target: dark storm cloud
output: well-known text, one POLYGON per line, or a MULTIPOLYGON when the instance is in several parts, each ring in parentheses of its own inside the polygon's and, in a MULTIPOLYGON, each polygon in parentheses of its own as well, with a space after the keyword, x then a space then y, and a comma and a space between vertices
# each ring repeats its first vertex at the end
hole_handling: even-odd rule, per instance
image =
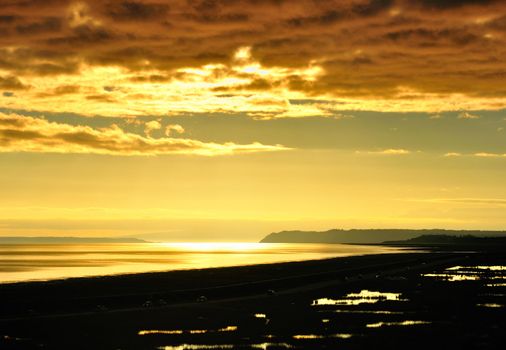
POLYGON ((12 49, 4 49, 0 48, 0 69, 8 70, 17 75, 46 75, 69 74, 77 73, 79 66, 78 58, 74 56, 71 52, 62 52, 55 50, 12 49))
POLYGON ((29 87, 21 82, 17 77, 11 76, 0 76, 0 88, 2 89, 15 90, 21 90, 28 89, 29 87))
POLYGON ((47 92, 39 94, 39 97, 52 97, 78 93, 80 90, 80 86, 76 85, 61 85, 47 92))
POLYGON ((163 18, 166 15, 170 8, 168 4, 154 3, 146 3, 134 1, 120 1, 118 2, 115 1, 107 3, 105 13, 114 20, 123 21, 143 21, 163 18))
POLYGON ((62 20, 54 17, 50 17, 37 22, 30 23, 16 26, 16 31, 21 34, 28 34, 28 35, 41 33, 48 32, 56 32, 60 30, 62 26, 62 20))
POLYGON ((453 8, 466 6, 470 5, 474 5, 481 6, 488 5, 495 2, 499 2, 501 0, 416 0, 411 2, 414 4, 419 4, 426 7, 430 8, 443 9, 449 9, 453 8))
MULTIPOLYGON (((495 96, 506 97, 502 72, 506 70, 506 6, 505 1, 370 0, 188 0, 84 1, 56 0, 48 1, 26 0, 22 1, 2 1, 0 7, 0 57, 0 69, 7 75, 22 79, 24 75, 77 74, 82 65, 117 65, 139 74, 130 81, 147 82, 170 81, 175 69, 230 62, 235 51, 241 46, 252 46, 252 56, 268 67, 305 67, 313 61, 325 68, 325 74, 310 84, 294 77, 284 81, 293 89, 314 95, 326 93, 336 96, 396 98, 400 86, 427 93, 459 93, 486 97, 495 96), (145 70, 160 70, 156 74, 145 70)), ((272 81, 261 86, 253 82, 251 88, 276 87, 277 83, 272 81)))
POLYGON ((91 45, 102 45, 107 42, 111 41, 115 39, 115 35, 110 31, 104 28, 100 27, 96 27, 85 25, 81 25, 74 28, 71 34, 62 36, 49 39, 46 42, 50 45, 58 45, 65 46, 85 45, 88 47, 91 45))
POLYGON ((314 16, 289 18, 286 22, 289 26, 300 27, 304 27, 308 25, 328 25, 336 22, 345 21, 354 17, 366 17, 375 15, 387 10, 392 6, 393 0, 373 0, 366 2, 359 2, 355 4, 352 3, 350 6, 343 6, 342 8, 336 7, 332 7, 314 16))
POLYGON ((11 23, 15 21, 17 17, 12 15, 4 15, 0 16, 0 24, 7 23, 11 23))

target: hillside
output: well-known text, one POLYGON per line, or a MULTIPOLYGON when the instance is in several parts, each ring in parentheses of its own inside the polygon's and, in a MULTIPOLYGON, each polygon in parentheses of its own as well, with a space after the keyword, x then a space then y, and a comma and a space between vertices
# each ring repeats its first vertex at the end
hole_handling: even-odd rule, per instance
POLYGON ((464 236, 468 235, 477 236, 486 236, 490 237, 497 236, 506 236, 506 231, 491 231, 469 230, 454 230, 432 229, 423 230, 403 229, 353 229, 349 230, 335 229, 325 231, 283 231, 269 234, 260 241, 262 243, 358 243, 362 244, 371 243, 381 243, 387 241, 399 241, 408 240, 419 236, 432 235, 459 236, 464 236))
POLYGON ((506 237, 479 237, 471 235, 460 236, 440 235, 424 235, 405 240, 395 241, 388 241, 382 242, 386 244, 399 245, 422 245, 426 244, 433 245, 488 245, 492 244, 495 245, 502 244, 502 245, 506 244, 506 237))

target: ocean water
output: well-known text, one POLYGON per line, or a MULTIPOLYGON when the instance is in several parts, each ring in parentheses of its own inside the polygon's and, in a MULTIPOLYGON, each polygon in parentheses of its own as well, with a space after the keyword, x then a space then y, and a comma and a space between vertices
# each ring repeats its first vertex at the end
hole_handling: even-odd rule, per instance
POLYGON ((106 244, 0 244, 0 283, 4 283, 37 280, 49 280, 75 277, 108 275, 160 271, 246 265, 292 261, 297 261, 370 254, 397 253, 400 249, 376 246, 364 246, 337 244, 287 244, 265 243, 115 243, 106 244))

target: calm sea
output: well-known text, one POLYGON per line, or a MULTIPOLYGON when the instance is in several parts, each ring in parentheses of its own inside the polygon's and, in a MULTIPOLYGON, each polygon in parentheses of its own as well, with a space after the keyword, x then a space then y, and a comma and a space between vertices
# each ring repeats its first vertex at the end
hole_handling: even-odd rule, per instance
POLYGON ((112 243, 108 244, 0 244, 0 283, 34 280, 46 280, 85 276, 93 276, 158 271, 204 268, 306 260, 369 254, 396 253, 398 249, 374 246, 359 246, 336 244, 284 244, 252 243, 135 243, 123 244, 112 243))

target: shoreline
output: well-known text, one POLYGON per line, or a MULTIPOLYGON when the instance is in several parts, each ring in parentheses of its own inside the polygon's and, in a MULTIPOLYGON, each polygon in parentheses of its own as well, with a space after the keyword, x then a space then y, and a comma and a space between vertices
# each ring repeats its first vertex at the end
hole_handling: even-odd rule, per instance
POLYGON ((204 294, 219 298, 230 295, 242 295, 264 293, 269 290, 279 291, 303 284, 317 284, 328 281, 352 279, 356 276, 371 272, 375 274, 381 269, 404 267, 408 264, 418 264, 422 261, 446 261, 448 257, 455 258, 455 253, 446 254, 412 250, 405 252, 369 254, 309 260, 196 269, 162 271, 126 274, 70 278, 44 281, 32 281, 0 284, 0 307, 11 314, 29 317, 56 313, 59 309, 78 312, 87 312, 95 309, 97 305, 112 304, 107 309, 130 309, 134 306, 141 307, 147 300, 159 298, 178 301, 192 301, 204 294), (51 310, 42 309, 34 313, 40 303, 51 305, 51 310), (70 302, 79 304, 72 311, 65 305, 70 302))
MULTIPOLYGON (((279 260, 256 262, 248 262, 233 264, 223 264, 215 266, 196 267, 192 266, 190 267, 178 266, 170 268, 170 262, 167 266, 154 268, 148 268, 145 270, 128 272, 127 270, 118 272, 109 272, 102 274, 97 274, 93 273, 80 275, 78 274, 72 275, 68 274, 61 277, 37 278, 31 278, 25 279, 0 281, 0 285, 20 284, 61 282, 69 280, 80 279, 91 279, 98 278, 103 279, 118 276, 116 277, 164 273, 168 273, 178 271, 187 271, 208 269, 231 268, 258 265, 268 265, 282 263, 302 262, 316 260, 324 260, 345 257, 382 254, 395 254, 402 253, 408 250, 415 251, 419 249, 404 247, 396 247, 377 244, 364 244, 342 243, 329 244, 313 243, 302 243, 301 247, 307 246, 313 244, 317 246, 358 246, 366 248, 384 248, 382 252, 377 251, 361 253, 353 252, 344 252, 336 253, 333 257, 331 252, 325 254, 320 258, 307 258, 303 257, 304 251, 299 259, 294 259, 286 257, 286 260, 279 258, 279 260)), ((297 243, 267 243, 269 245, 278 245, 285 246, 287 245, 291 247, 300 245, 297 243)), ((41 244, 41 245, 50 247, 56 244, 53 243, 41 244)), ((177 245, 182 244, 188 244, 176 242, 177 243, 167 243, 169 246, 173 244, 177 245)), ((255 245, 262 245, 266 244, 254 242, 255 245)), ((65 246, 65 243, 58 243, 57 245, 65 246)), ((151 245, 156 243, 149 242, 145 242, 151 245)), ((98 246, 102 246, 102 243, 97 243, 98 246)), ((279 254, 280 257, 284 257, 284 254, 279 254)), ((209 253, 202 250, 203 254, 209 253)), ((65 269, 66 265, 60 268, 65 269)), ((118 264, 119 268, 123 265, 118 264)), ((131 243, 135 245, 140 243, 131 243)), ((89 245, 93 246, 94 242, 89 245)), ((135 251, 131 252, 135 255, 135 251)), ((10 273, 15 275, 15 272, 10 273)))
MULTIPOLYGON (((7 349, 38 349, 42 343, 49 349, 117 349, 132 350, 161 348, 172 349, 192 349, 215 344, 234 344, 233 348, 248 349, 260 348, 256 344, 271 344, 272 349, 298 348, 313 349, 321 347, 358 349, 377 345, 378 341, 396 341, 394 348, 410 345, 414 348, 425 348, 434 337, 424 335, 426 331, 451 345, 455 340, 447 319, 464 320, 481 317, 479 331, 488 334, 504 322, 500 308, 481 309, 465 303, 475 303, 484 282, 470 281, 470 286, 463 289, 453 282, 434 282, 421 276, 456 266, 493 265, 506 265, 505 251, 484 251, 477 248, 475 253, 448 251, 411 252, 392 254, 366 255, 294 262, 125 275, 0 285, 0 342, 0 347, 7 349), (409 303, 393 303, 385 299, 374 305, 343 306, 344 313, 336 313, 331 305, 316 309, 312 305, 316 299, 324 297, 337 298, 348 293, 357 293, 363 290, 401 293, 409 303), (389 330, 366 328, 366 324, 407 322, 411 320, 426 322, 421 326, 389 330), (322 316, 328 322, 335 323, 340 334, 351 335, 349 339, 333 337, 334 328, 322 327, 322 316), (374 314, 393 307, 391 314, 374 314), (304 334, 315 335, 304 341, 304 334), (233 329, 227 333, 219 333, 224 329, 233 329), (203 330, 194 334, 189 330, 203 330)), ((464 332, 468 338, 480 332, 464 332)))

